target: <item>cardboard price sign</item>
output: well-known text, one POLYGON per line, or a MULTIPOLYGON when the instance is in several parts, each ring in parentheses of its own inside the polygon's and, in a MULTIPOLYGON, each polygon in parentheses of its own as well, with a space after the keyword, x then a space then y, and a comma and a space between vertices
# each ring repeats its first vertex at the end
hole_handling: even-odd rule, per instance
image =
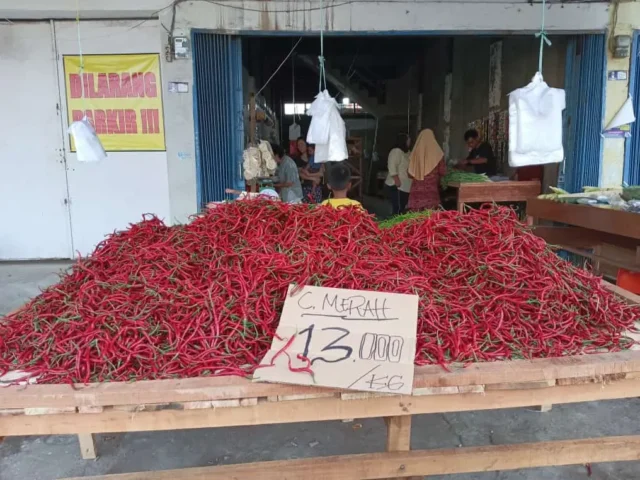
POLYGON ((274 338, 271 348, 254 374, 254 380, 270 382, 321 386, 366 391, 405 394, 411 394, 413 385, 418 306, 418 296, 368 291, 363 291, 307 286, 293 295, 294 287, 290 285, 277 331, 278 338, 274 338))

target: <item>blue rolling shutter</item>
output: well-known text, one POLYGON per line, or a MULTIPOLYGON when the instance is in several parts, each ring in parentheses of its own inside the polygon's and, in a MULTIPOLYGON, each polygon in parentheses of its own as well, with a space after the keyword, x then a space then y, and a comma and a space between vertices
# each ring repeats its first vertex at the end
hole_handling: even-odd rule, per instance
MULTIPOLYGON (((630 185, 640 185, 640 129, 638 126, 638 120, 631 125, 631 137, 626 144, 624 172, 624 182, 630 185)), ((640 59, 640 37, 637 32, 634 34, 633 55, 631 62, 630 87, 629 90, 632 96, 634 111, 637 116, 640 111, 640 67, 639 63, 640 59)))
POLYGON ((241 37, 235 36, 195 32, 193 36, 194 92, 197 192, 199 209, 211 201, 221 201, 229 197, 225 192, 226 188, 242 189, 244 185, 242 174, 242 159, 244 136, 242 74, 242 54, 241 37))
POLYGON ((600 182, 603 143, 601 137, 603 116, 606 67, 606 47, 604 34, 574 36, 568 43, 565 79, 565 88, 567 96, 567 107, 565 113, 564 137, 565 143, 565 159, 563 188, 571 192, 580 192, 583 186, 598 186, 600 182))

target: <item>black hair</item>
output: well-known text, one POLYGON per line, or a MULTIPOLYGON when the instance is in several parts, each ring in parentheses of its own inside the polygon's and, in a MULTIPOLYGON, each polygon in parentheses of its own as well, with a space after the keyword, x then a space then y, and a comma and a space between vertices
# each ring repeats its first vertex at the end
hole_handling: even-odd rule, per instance
POLYGON ((403 152, 407 153, 410 149, 409 145, 408 144, 409 135, 404 133, 402 133, 397 135, 396 140, 395 148, 400 148, 403 152))
POLYGON ((477 130, 475 129, 470 129, 465 132, 464 137, 465 141, 467 141, 470 139, 474 139, 479 138, 479 134, 477 130))
POLYGON ((316 145, 311 143, 307 143, 307 147, 309 148, 313 148, 315 151, 316 145))
POLYGON ((296 142, 300 141, 301 140, 305 142, 305 144, 307 143, 306 140, 307 139, 303 136, 301 136, 297 138, 296 142))
POLYGON ((275 156, 282 158, 284 158, 285 154, 285 152, 283 148, 279 145, 272 143, 270 144, 274 155, 275 156))
POLYGON ((346 189, 351 181, 351 170, 348 164, 344 161, 328 165, 328 170, 327 181, 328 185, 331 189, 340 191, 346 189))

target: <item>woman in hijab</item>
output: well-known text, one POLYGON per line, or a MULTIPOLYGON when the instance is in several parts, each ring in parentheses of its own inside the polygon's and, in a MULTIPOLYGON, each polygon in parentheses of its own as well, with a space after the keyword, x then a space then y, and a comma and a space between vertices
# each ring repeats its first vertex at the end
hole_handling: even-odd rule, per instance
POLYGON ((437 142, 433 130, 426 129, 421 131, 410 157, 408 173, 413 180, 409 196, 408 209, 412 211, 420 211, 428 209, 434 209, 438 207, 440 203, 440 199, 439 188, 440 180, 446 173, 446 168, 443 151, 437 142))

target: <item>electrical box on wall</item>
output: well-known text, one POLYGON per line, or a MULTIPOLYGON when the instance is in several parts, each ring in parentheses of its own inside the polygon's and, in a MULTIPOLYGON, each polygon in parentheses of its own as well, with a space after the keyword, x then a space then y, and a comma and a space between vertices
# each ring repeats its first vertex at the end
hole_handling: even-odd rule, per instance
POLYGON ((186 59, 190 58, 190 42, 188 37, 183 36, 173 38, 174 58, 177 59, 186 59))
POLYGON ((629 57, 632 40, 630 35, 616 35, 613 39, 613 54, 614 58, 625 58, 629 57))

